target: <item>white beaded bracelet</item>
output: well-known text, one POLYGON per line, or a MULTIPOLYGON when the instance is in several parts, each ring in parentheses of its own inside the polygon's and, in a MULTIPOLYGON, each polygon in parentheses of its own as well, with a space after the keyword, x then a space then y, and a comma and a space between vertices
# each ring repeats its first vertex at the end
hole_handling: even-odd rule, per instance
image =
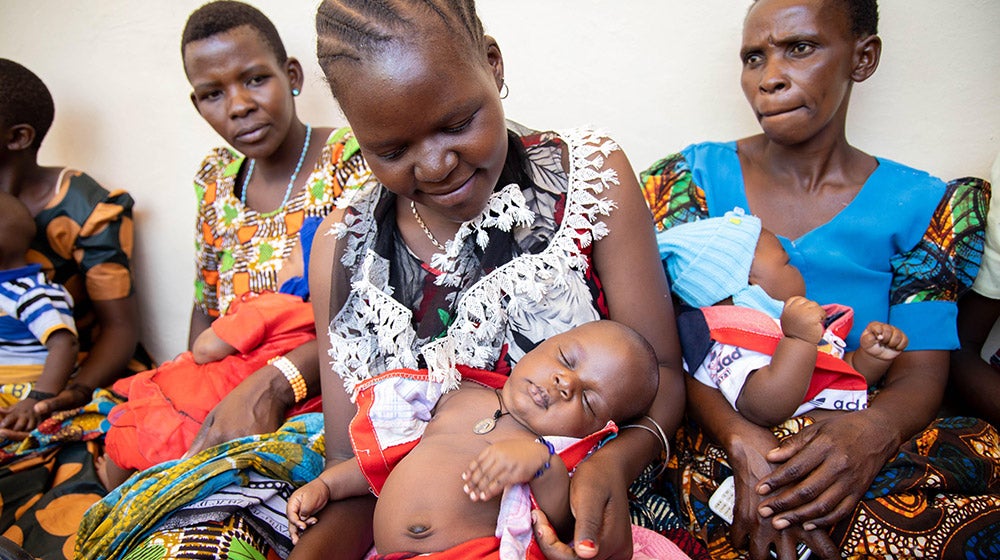
POLYGON ((308 391, 306 383, 301 373, 295 364, 285 356, 282 355, 271 359, 268 363, 276 367, 284 376, 290 385, 293 391, 294 401, 296 403, 300 402, 307 397, 308 391))

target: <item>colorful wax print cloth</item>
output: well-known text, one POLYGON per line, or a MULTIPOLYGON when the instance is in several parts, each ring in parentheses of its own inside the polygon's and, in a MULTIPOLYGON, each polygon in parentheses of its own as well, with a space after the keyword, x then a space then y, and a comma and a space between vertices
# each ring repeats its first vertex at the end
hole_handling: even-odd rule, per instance
MULTIPOLYGON (((854 511, 833 528, 832 535, 844 558, 892 558, 987 559, 996 557, 996 547, 1000 539, 1000 443, 997 432, 985 422, 970 418, 945 418, 937 420, 902 446, 897 455, 884 466, 854 511)), ((709 499, 721 482, 733 474, 722 448, 714 444, 692 423, 681 427, 675 439, 676 454, 669 464, 669 489, 681 497, 681 512, 692 532, 707 545, 713 559, 745 559, 749 552, 733 546, 729 539, 729 525, 708 507, 709 499)), ((772 430, 781 440, 813 423, 806 415, 791 419, 772 430)))
MULTIPOLYGON (((903 330, 909 338, 909 350, 950 350, 958 347, 956 321, 958 296, 970 287, 978 271, 983 245, 988 193, 979 181, 954 181, 947 184, 931 175, 879 157, 878 165, 851 203, 829 221, 797 239, 779 238, 793 263, 803 275, 809 300, 841 303, 855 309, 855 327, 846 339, 848 351, 857 348, 861 332, 872 321, 887 322, 903 330)), ((753 212, 747 202, 736 142, 695 144, 658 162, 641 174, 646 199, 660 229, 702 218, 721 216, 736 206, 753 212)))
POLYGON ((55 186, 52 199, 35 217, 37 232, 28 255, 29 262, 38 263, 49 280, 64 286, 74 300, 74 315, 81 338, 81 351, 89 350, 91 342, 90 332, 97 323, 91 300, 112 300, 127 297, 133 293, 133 279, 130 267, 133 247, 132 197, 124 190, 107 191, 85 173, 64 168, 55 186))
POLYGON ((285 206, 271 213, 261 213, 244 205, 237 194, 236 178, 247 159, 227 148, 216 148, 204 159, 193 181, 198 201, 198 211, 195 236, 196 253, 195 306, 212 318, 224 314, 235 297, 248 292, 278 291, 277 273, 298 241, 298 233, 307 217, 324 217, 330 212, 341 193, 367 181, 371 174, 361 155, 356 141, 348 129, 342 128, 331 134, 304 187, 295 191, 285 206))
POLYGON ((148 560, 164 558, 259 558, 248 550, 255 548, 276 548, 283 558, 291 547, 286 527, 279 527, 285 511, 283 499, 279 510, 272 499, 277 493, 287 497, 295 487, 316 478, 325 465, 322 415, 314 413, 291 418, 278 432, 241 438, 203 451, 184 461, 170 461, 139 473, 114 490, 88 511, 79 529, 75 552, 78 559, 117 558, 142 558, 148 560), (168 532, 188 523, 199 525, 202 535, 217 543, 227 543, 225 548, 202 549, 201 555, 187 556, 185 551, 200 548, 156 535, 158 529, 168 532), (215 494, 222 489, 230 489, 230 500, 222 500, 215 494), (246 539, 233 536, 233 532, 249 531, 257 535, 246 539), (232 515, 241 515, 244 521, 233 522, 232 515), (229 527, 229 531, 220 531, 220 527, 229 527))
POLYGON ((0 449, 0 518, 0 532, 13 542, 23 547, 36 557, 48 560, 72 558, 77 528, 86 510, 106 493, 97 476, 93 461, 103 453, 101 425, 107 414, 121 399, 106 390, 97 389, 88 405, 75 409, 56 413, 41 423, 22 441, 5 441, 0 449))

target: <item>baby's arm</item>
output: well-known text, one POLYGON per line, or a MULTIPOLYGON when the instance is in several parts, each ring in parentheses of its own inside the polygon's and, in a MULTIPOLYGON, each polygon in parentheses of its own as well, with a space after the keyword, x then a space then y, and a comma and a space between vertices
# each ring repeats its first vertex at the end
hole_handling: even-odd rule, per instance
POLYGON ((286 510, 290 535, 293 543, 297 543, 299 534, 317 521, 314 515, 325 507, 329 502, 344 499, 349 497, 366 495, 370 492, 368 482, 361 471, 358 462, 352 459, 344 461, 326 469, 315 479, 295 491, 288 500, 286 510))
POLYGON ((873 321, 865 329, 860 338, 859 348, 855 351, 846 354, 845 359, 856 370, 864 376, 869 386, 873 385, 878 382, 891 365, 893 360, 903 352, 908 344, 908 337, 899 329, 889 324, 873 321))
POLYGON ((759 369, 749 376, 737 401, 737 408, 744 417, 761 426, 773 426, 789 418, 801 404, 809 385, 816 363, 817 345, 823 336, 826 313, 819 304, 800 296, 794 296, 786 301, 780 320, 784 336, 778 343, 770 364, 759 369))
POLYGON ((34 407, 37 402, 58 394, 64 389, 76 363, 79 349, 78 338, 75 333, 67 328, 62 328, 48 335, 45 343, 48 353, 40 376, 28 397, 7 408, 0 409, 3 418, 0 422, 0 427, 17 432, 26 432, 34 429, 45 416, 34 411, 34 407))
POLYGON ((195 340, 192 346, 192 352, 195 363, 202 364, 221 360, 227 356, 237 353, 237 349, 219 337, 211 327, 202 331, 195 340))
POLYGON ((569 504, 569 478, 566 466, 548 442, 523 438, 500 441, 489 446, 473 461, 461 476, 466 483, 463 488, 472 501, 487 501, 498 495, 507 487, 521 483, 529 483, 536 502, 560 535, 572 530, 573 520, 569 504))

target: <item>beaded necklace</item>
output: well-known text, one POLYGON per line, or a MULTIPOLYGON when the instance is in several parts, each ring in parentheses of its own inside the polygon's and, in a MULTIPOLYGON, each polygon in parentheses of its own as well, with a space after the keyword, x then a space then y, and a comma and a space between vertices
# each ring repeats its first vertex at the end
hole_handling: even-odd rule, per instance
MULTIPOLYGON (((282 202, 275 210, 265 213, 260 213, 261 216, 268 217, 278 213, 285 207, 288 202, 291 193, 309 147, 311 132, 311 126, 307 123, 305 138, 302 150, 295 168, 289 180, 282 202)), ((242 190, 240 200, 245 208, 246 202, 248 186, 254 171, 255 164, 255 160, 251 158, 247 173, 242 186, 242 190)))

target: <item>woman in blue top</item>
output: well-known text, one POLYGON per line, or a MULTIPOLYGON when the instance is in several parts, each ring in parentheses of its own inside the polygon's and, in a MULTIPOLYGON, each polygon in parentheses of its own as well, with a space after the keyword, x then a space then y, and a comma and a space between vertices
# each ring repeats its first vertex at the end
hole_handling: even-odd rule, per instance
POLYGON ((719 391, 688 379, 688 409, 697 426, 684 427, 679 438, 681 464, 674 478, 691 528, 708 542, 713 557, 766 557, 772 547, 781 558, 794 558, 796 543, 806 543, 816 556, 986 557, 986 543, 997 543, 1000 487, 993 482, 995 431, 972 419, 941 420, 924 432, 938 408, 948 373, 948 351, 957 347, 955 300, 974 278, 981 253, 985 206, 982 193, 971 184, 947 184, 921 171, 866 154, 847 143, 845 125, 852 86, 874 74, 881 52, 875 0, 756 0, 745 21, 741 53, 743 89, 764 133, 729 143, 701 143, 658 162, 643 174, 647 198, 661 229, 741 207, 760 217, 764 226, 779 236, 793 263, 804 275, 809 299, 851 305, 857 314, 847 348, 856 348, 863 327, 873 320, 888 322, 910 335, 910 348, 894 362, 868 408, 858 413, 798 418, 773 430, 758 428, 733 411, 719 391), (707 508, 708 499, 722 481, 733 475, 736 494, 732 528, 707 508))

